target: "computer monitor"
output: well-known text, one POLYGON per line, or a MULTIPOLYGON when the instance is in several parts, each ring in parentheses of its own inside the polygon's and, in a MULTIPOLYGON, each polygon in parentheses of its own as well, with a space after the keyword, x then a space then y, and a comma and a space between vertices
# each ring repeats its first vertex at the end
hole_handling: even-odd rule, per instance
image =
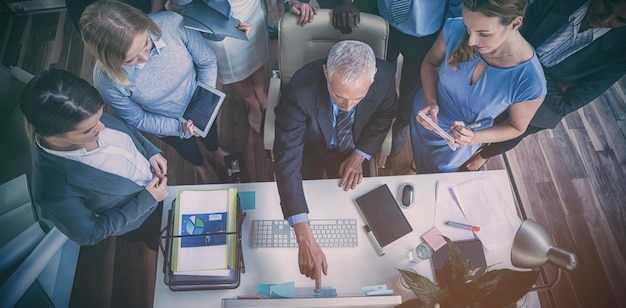
POLYGON ((344 308, 348 307, 361 308, 371 308, 394 307, 402 303, 402 299, 401 295, 376 296, 354 295, 346 295, 348 296, 328 297, 306 297, 284 298, 245 299, 235 298, 226 298, 222 299, 222 308, 307 308, 322 307, 326 308, 331 307, 344 308))

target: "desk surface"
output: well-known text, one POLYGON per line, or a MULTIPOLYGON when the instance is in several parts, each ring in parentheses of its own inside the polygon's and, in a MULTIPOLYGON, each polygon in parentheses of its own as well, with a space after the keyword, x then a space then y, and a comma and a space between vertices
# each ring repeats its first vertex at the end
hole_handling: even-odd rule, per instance
MULTIPOLYGON (((353 248, 324 248, 328 263, 328 275, 323 277, 323 286, 336 288, 339 294, 361 293, 361 287, 371 285, 385 284, 403 297, 403 301, 414 298, 413 294, 399 285, 399 273, 395 268, 413 268, 419 273, 432 279, 433 272, 430 262, 411 263, 408 258, 408 253, 420 240, 421 235, 432 227, 435 213, 435 183, 440 180, 452 183, 460 183, 489 172, 495 177, 506 200, 506 210, 517 216, 517 212, 509 180, 505 170, 494 171, 365 178, 355 190, 345 192, 337 186, 338 179, 304 181, 304 189, 310 211, 309 218, 314 219, 341 218, 356 218, 358 226, 358 246, 353 248), (402 185, 409 182, 415 186, 415 202, 413 206, 402 210, 412 227, 413 231, 385 247, 386 254, 380 258, 375 252, 363 228, 365 223, 354 200, 358 197, 383 184, 387 184, 398 200, 402 185)), ((154 307, 172 307, 186 303, 201 303, 205 306, 218 307, 222 298, 256 294, 258 283, 282 283, 294 280, 296 287, 314 287, 314 281, 302 276, 299 272, 297 261, 298 248, 250 248, 249 235, 252 220, 261 219, 282 219, 278 193, 275 182, 260 183, 176 186, 169 186, 169 196, 164 200, 165 205, 162 226, 166 224, 166 213, 178 190, 202 190, 235 187, 240 191, 256 191, 256 209, 247 211, 247 216, 243 225, 243 249, 246 271, 241 276, 241 285, 236 290, 184 291, 173 292, 164 284, 162 268, 163 256, 159 253, 155 290, 154 307)), ((512 268, 509 257, 512 238, 508 244, 499 249, 486 253, 487 264, 499 263, 498 267, 512 268)), ((537 295, 532 293, 530 307, 539 307, 537 295)))

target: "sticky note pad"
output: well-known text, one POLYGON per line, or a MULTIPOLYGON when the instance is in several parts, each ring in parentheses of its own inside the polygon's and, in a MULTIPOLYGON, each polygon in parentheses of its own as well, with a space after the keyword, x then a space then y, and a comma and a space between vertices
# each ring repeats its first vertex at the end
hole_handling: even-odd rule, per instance
POLYGON ((253 191, 248 191, 246 192, 238 192, 239 199, 240 203, 240 206, 242 210, 254 210, 255 208, 255 201, 256 203, 255 196, 255 192, 253 191))
POLYGON ((363 293, 367 293, 371 291, 384 290, 388 289, 388 288, 386 284, 383 284, 381 285, 366 286, 362 287, 362 289, 363 293))
POLYGON ((292 280, 291 282, 276 284, 270 286, 270 298, 292 298, 296 297, 295 286, 295 284, 292 280))
POLYGON ((393 290, 389 289, 388 288, 386 284, 381 285, 367 286, 362 287, 362 289, 363 293, 367 296, 374 296, 391 295, 393 294, 393 290))
POLYGON ((436 251, 445 245, 446 243, 441 232, 435 227, 431 229, 423 235, 422 234, 422 239, 434 250, 432 251, 436 251))
POLYGON ((257 294, 262 294, 269 295, 270 293, 270 287, 274 284, 258 284, 257 289, 257 294))
POLYGON ((314 297, 337 297, 337 292, 335 288, 331 288, 325 287, 320 289, 320 292, 314 292, 314 297))

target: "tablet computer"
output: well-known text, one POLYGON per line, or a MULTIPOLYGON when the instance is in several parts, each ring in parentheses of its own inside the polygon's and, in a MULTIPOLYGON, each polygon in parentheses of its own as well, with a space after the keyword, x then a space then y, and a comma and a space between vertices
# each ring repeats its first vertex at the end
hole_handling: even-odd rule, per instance
POLYGON ((199 81, 193 96, 187 105, 183 113, 180 115, 179 120, 184 123, 191 119, 195 127, 196 132, 203 137, 206 137, 211 127, 216 119, 220 109, 225 99, 226 94, 213 87, 199 81))

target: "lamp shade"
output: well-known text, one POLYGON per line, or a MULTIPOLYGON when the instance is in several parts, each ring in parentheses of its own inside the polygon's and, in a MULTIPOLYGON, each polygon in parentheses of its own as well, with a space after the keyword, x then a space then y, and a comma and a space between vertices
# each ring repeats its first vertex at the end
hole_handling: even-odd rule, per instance
POLYGON ((554 245, 551 238, 545 230, 541 226, 531 219, 527 219, 522 223, 515 236, 511 250, 511 261, 514 266, 522 268, 534 268, 539 267, 547 263, 550 263, 560 268, 564 268, 568 270, 573 270, 576 266, 577 262, 577 258, 575 254, 555 246, 554 245))

